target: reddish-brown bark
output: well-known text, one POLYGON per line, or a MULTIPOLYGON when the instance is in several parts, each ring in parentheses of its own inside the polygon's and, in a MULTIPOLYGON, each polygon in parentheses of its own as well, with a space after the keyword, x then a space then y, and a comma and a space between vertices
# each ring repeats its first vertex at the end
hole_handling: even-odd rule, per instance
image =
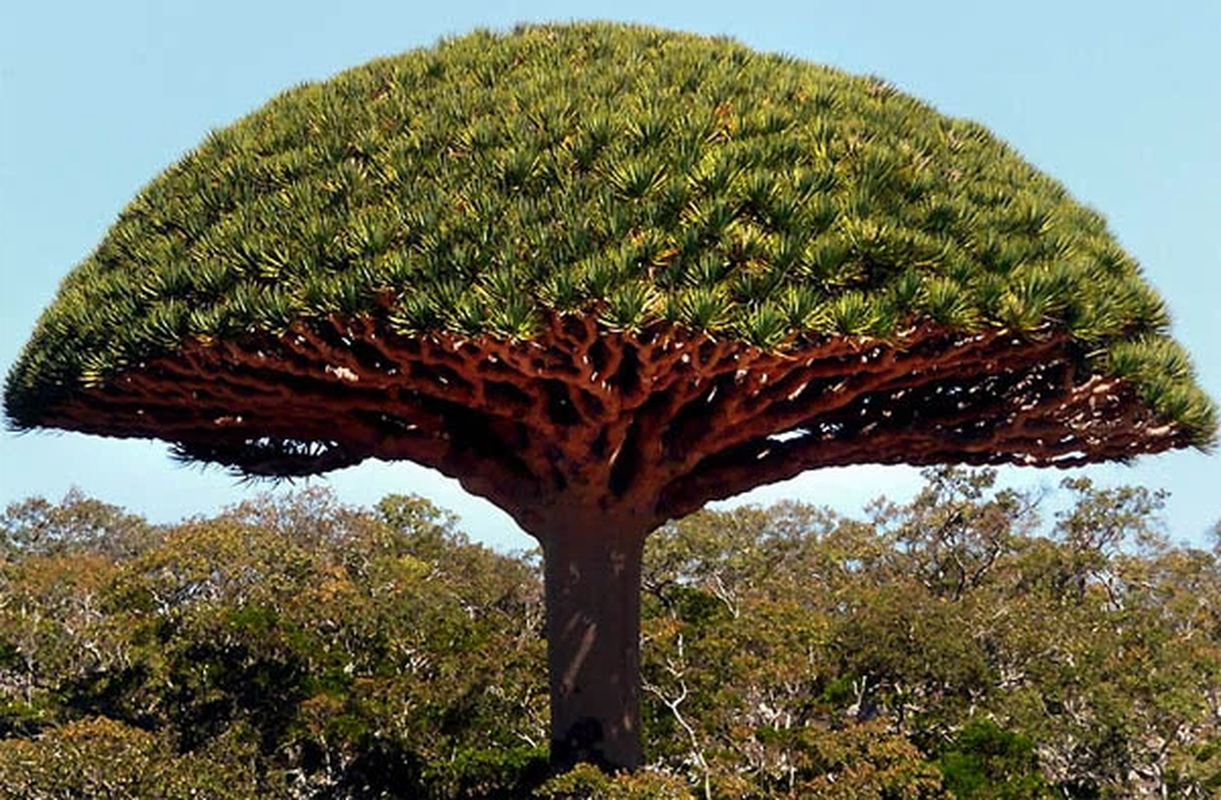
POLYGON ((886 342, 861 338, 809 338, 776 353, 659 323, 636 333, 601 330, 592 316, 555 315, 539 337, 521 342, 438 333, 415 337, 396 335, 377 317, 298 324, 284 337, 186 344, 179 352, 129 369, 101 385, 77 391, 44 415, 43 424, 112 436, 153 437, 179 442, 186 452, 255 474, 292 475, 322 471, 368 458, 407 459, 438 469, 506 509, 529 532, 546 524, 548 506, 559 496, 601 511, 631 509, 656 525, 718 499, 816 467, 860 463, 1009 463, 1065 466, 1134 456, 1186 444, 1184 431, 1159 423, 1123 380, 1082 374, 1074 346, 1062 334, 1023 337, 997 330, 958 335, 924 325, 886 342))
POLYGON ((1130 457, 1189 444, 1186 432, 1158 421, 1123 380, 1086 374, 1068 336, 1051 332, 1025 337, 994 329, 963 335, 924 325, 885 341, 846 337, 800 339, 778 353, 660 323, 638 332, 607 331, 590 315, 556 315, 537 338, 520 342, 451 333, 397 336, 380 316, 298 323, 284 337, 253 336, 241 341, 187 343, 179 352, 134 366, 100 385, 78 390, 43 415, 43 425, 114 436, 159 438, 177 442, 186 456, 220 462, 248 474, 299 475, 344 466, 370 457, 411 460, 439 470, 502 507, 541 542, 545 553, 554 756, 560 766, 582 759, 628 769, 640 764, 638 657, 640 557, 647 532, 708 502, 822 466, 862 463, 1009 463, 1062 466, 1130 457))

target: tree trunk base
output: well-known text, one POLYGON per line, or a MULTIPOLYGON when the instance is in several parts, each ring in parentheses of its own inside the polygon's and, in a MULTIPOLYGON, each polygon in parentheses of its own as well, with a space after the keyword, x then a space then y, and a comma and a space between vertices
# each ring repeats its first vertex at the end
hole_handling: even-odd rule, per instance
POLYGON ((543 537, 552 728, 551 761, 555 770, 565 770, 579 763, 591 763, 608 772, 633 770, 641 766, 639 656, 641 562, 646 534, 622 530, 597 517, 553 536, 543 537))

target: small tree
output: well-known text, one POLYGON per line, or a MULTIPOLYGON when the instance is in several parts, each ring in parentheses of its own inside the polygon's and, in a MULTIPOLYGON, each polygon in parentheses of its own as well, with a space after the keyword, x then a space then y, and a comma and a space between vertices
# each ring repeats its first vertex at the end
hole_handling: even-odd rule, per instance
POLYGON ((1167 329, 1165 308, 1098 217, 976 124, 946 118, 882 82, 747 49, 733 42, 622 25, 578 24, 475 33, 296 88, 210 138, 151 183, 123 213, 101 245, 67 279, 8 378, 4 406, 12 428, 61 427, 112 436, 165 438, 181 460, 221 464, 243 475, 304 476, 374 458, 407 459, 435 468, 502 507, 541 543, 545 557, 554 760, 631 768, 640 764, 638 653, 640 558, 648 532, 707 503, 820 466, 860 463, 1075 465, 1212 442, 1216 415, 1167 329))

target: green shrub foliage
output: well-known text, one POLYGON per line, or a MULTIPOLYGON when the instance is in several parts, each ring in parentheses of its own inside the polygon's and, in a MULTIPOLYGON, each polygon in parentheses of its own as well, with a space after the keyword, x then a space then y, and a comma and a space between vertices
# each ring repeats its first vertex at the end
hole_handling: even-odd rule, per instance
POLYGON ((825 798, 1028 800, 1049 798, 1210 797, 1221 783, 1216 696, 1221 683, 1221 565, 1218 553, 1169 544, 1156 521, 1163 495, 1137 487, 1100 488, 1080 479, 1068 482, 1057 513, 1039 521, 1035 494, 995 488, 993 472, 930 471, 925 489, 908 503, 877 502, 861 520, 798 503, 698 512, 650 539, 644 577, 643 673, 646 768, 633 776, 609 776, 583 766, 565 775, 548 775, 545 646, 537 554, 499 554, 468 541, 453 518, 419 497, 394 495, 371 510, 348 508, 319 490, 254 501, 214 517, 161 528, 80 495, 16 504, 0 517, 0 798, 190 798, 314 800, 381 798, 825 798))
POLYGON ((659 320, 779 349, 800 333, 887 338, 922 320, 965 331, 995 326, 1028 335, 1067 330, 1092 369, 1128 378, 1163 419, 1181 424, 1201 446, 1215 435, 1215 408, 1196 386, 1185 354, 1167 335, 1167 311, 1097 213, 1082 206, 978 124, 942 115, 878 78, 855 76, 780 55, 757 53, 733 42, 616 23, 528 26, 504 34, 482 31, 352 69, 324 82, 298 86, 209 138, 151 182, 124 211, 97 249, 68 277, 10 376, 5 403, 17 428, 36 425, 40 404, 195 340, 284 332, 295 319, 385 312, 393 329, 410 335, 436 329, 528 339, 550 311, 596 313, 607 327, 632 330, 659 320))

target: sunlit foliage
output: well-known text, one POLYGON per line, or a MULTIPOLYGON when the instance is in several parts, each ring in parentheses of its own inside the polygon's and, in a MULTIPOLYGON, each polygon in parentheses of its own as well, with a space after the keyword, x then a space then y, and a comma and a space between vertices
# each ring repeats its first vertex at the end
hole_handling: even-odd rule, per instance
POLYGON ((253 501, 213 517, 160 528, 75 493, 58 503, 35 499, 12 505, 0 519, 0 798, 128 797, 133 798, 689 798, 973 798, 995 800, 1163 796, 1206 799, 1221 788, 1217 697, 1221 686, 1221 562, 1213 551, 1171 544, 1157 517, 1163 495, 1137 487, 1100 488, 1081 478, 1067 481, 1058 512, 1040 514, 1041 494, 995 487, 993 472, 929 471, 925 487, 909 503, 878 501, 861 520, 799 503, 702 512, 669 526, 650 543, 645 572, 644 664, 646 769, 632 776, 609 776, 589 767, 548 778, 544 641, 538 557, 498 554, 467 540, 453 517, 415 496, 389 496, 372 511, 345 507, 324 491, 253 501))
POLYGON ((284 333, 295 320, 383 313, 398 332, 446 331, 521 339, 538 333, 545 311, 594 313, 610 329, 635 330, 659 320, 779 349, 800 333, 889 338, 921 320, 964 331, 1000 327, 1024 335, 1067 330, 1092 369, 1128 378, 1163 419, 1183 425, 1200 445, 1214 436, 1215 409, 1196 386, 1184 351, 1167 336, 1167 310, 1102 220, 978 124, 946 117, 875 77, 860 77, 779 55, 756 53, 733 41, 616 24, 572 24, 476 33, 372 63, 286 92, 235 124, 221 129, 150 183, 124 211, 100 246, 69 276, 10 377, 5 403, 13 425, 36 426, 38 406, 77 385, 91 385, 191 341, 222 341, 256 332, 284 333))

